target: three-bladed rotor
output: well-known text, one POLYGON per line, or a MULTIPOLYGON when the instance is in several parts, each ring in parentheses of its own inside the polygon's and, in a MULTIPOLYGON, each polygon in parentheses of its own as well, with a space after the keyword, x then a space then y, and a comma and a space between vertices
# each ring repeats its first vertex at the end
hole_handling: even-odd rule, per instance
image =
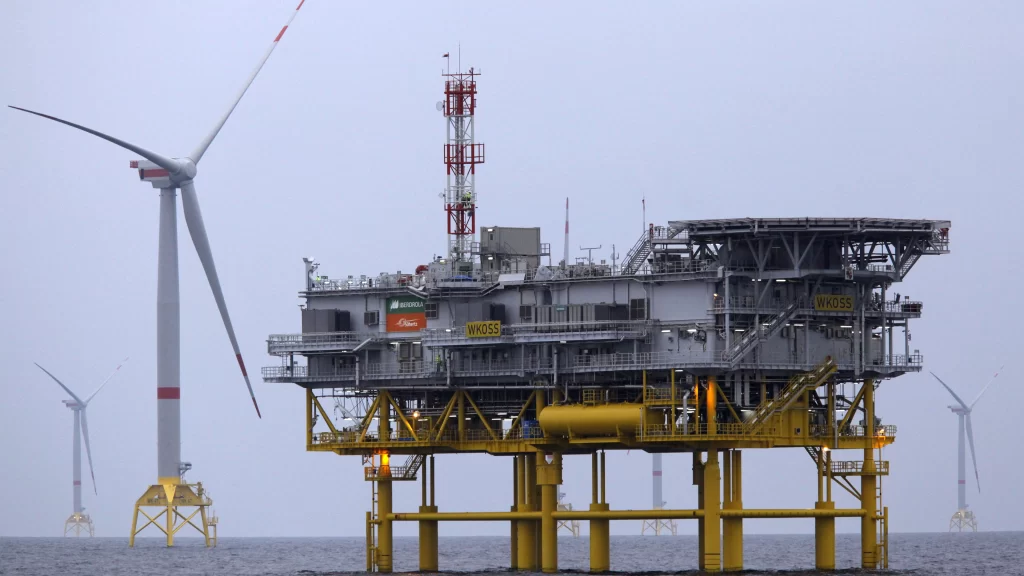
POLYGON ((966 404, 945 382, 932 372, 930 372, 933 377, 953 396, 959 406, 950 406, 951 410, 955 413, 964 417, 964 424, 968 441, 972 461, 976 477, 976 484, 980 494, 980 482, 977 465, 975 448, 974 444, 971 414, 974 407, 999 375, 1003 367, 1002 365, 984 386, 970 405, 966 404))
MULTIPOLYGON (((49 119, 91 134, 135 153, 160 169, 151 170, 154 186, 161 188, 180 188, 182 195, 182 206, 189 233, 203 267, 218 307, 219 312, 257 414, 262 417, 248 376, 227 308, 202 215, 194 180, 198 172, 197 165, 200 161, 276 47, 303 4, 302 0, 287 22, 277 35, 227 110, 212 129, 193 150, 189 156, 182 158, 167 157, 116 137, 60 118, 19 107, 9 106, 15 109, 49 119)), ((140 168, 140 176, 144 180, 152 180, 145 175, 146 168, 140 168)), ((132 167, 139 168, 140 161, 132 161, 132 167)))
POLYGON ((98 494, 91 455, 91 449, 88 430, 87 413, 87 407, 91 401, 103 388, 128 360, 127 356, 114 370, 107 378, 102 381, 95 391, 84 400, 79 397, 69 388, 51 373, 37 363, 34 364, 62 387, 61 388, 73 398, 74 402, 66 402, 69 408, 78 411, 81 417, 80 426, 86 449, 92 483, 94 487, 94 493, 98 494))

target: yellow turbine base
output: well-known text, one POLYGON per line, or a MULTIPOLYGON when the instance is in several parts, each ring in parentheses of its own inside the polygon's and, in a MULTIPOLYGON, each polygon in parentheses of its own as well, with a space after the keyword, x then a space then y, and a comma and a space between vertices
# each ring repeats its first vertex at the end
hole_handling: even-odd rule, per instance
POLYGON ((154 525, 165 534, 167 547, 173 546, 175 533, 186 526, 191 526, 204 535, 206 547, 210 547, 215 541, 211 536, 211 530, 207 512, 213 503, 203 488, 202 483, 183 484, 178 477, 172 478, 158 478, 159 484, 150 486, 135 504, 129 543, 130 548, 134 546, 136 536, 150 525, 154 525), (141 528, 137 527, 140 514, 148 520, 141 528), (193 521, 197 514, 201 517, 201 526, 197 525, 193 521), (143 508, 158 509, 152 516, 143 508))
POLYGON ((89 537, 94 537, 94 525, 89 515, 78 513, 74 513, 65 521, 64 535, 66 538, 69 534, 79 538, 83 533, 87 533, 89 537))

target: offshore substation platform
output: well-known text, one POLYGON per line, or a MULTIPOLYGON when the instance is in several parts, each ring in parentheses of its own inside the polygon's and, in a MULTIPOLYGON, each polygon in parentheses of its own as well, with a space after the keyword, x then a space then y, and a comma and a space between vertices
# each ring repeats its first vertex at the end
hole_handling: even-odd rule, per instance
POLYGON ((710 572, 743 569, 743 518, 815 518, 816 568, 835 569, 835 517, 860 517, 862 568, 888 566, 887 508, 883 505, 881 478, 890 472, 880 450, 895 440, 896 426, 882 423, 875 411, 875 391, 883 380, 922 369, 922 355, 911 349, 909 323, 922 313, 922 303, 892 294, 922 255, 948 253, 949 221, 872 218, 782 218, 672 221, 648 228, 620 263, 568 262, 568 222, 564 260, 553 265, 539 228, 481 227, 477 238, 475 169, 484 159, 483 145, 474 141, 477 71, 446 73, 445 100, 438 106, 448 121, 446 211, 449 239, 447 255, 416 267, 414 272, 336 278, 319 275, 318 263, 307 257, 301 333, 270 335, 267 348, 282 364, 262 369, 265 382, 295 383, 306 390, 306 450, 361 456, 373 499, 366 517, 367 571, 392 572, 394 522, 418 522, 420 570, 438 570, 438 521, 509 521, 512 569, 556 573, 558 526, 567 521, 589 521, 591 571, 609 571, 609 522, 613 520, 695 520, 699 527, 699 568, 710 572), (692 452, 697 509, 614 510, 606 495, 605 451, 628 449, 659 453, 692 452), (481 453, 510 457, 513 485, 508 511, 440 511, 434 500, 434 454, 481 453), (801 448, 811 456, 818 480, 817 500, 809 509, 750 509, 743 506, 742 449, 801 448), (563 456, 591 455, 593 500, 587 511, 558 506, 563 456), (421 507, 411 512, 393 510, 393 484, 421 479, 421 507), (860 502, 856 508, 836 508, 832 486, 846 490, 860 502), (839 459, 838 451, 855 451, 849 459, 839 459))

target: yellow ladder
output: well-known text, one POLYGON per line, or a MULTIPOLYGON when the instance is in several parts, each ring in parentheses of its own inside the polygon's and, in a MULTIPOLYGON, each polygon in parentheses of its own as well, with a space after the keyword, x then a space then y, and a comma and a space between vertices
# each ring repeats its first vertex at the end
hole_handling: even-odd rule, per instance
POLYGON ((379 523, 378 516, 378 485, 376 481, 371 481, 372 498, 371 505, 371 510, 366 512, 366 572, 377 572, 377 527, 379 523))
MULTIPOLYGON (((882 475, 876 475, 876 516, 878 520, 877 525, 876 567, 888 569, 888 509, 883 505, 882 486, 883 479, 882 475)), ((876 462, 882 462, 882 449, 880 446, 877 450, 876 462)))

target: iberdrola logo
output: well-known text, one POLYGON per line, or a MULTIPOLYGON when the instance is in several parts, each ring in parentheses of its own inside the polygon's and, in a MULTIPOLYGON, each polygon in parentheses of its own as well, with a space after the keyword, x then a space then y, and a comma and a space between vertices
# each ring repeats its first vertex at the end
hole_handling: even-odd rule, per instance
POLYGON ((423 300, 410 296, 401 296, 388 299, 386 303, 387 332, 412 332, 424 329, 427 325, 425 314, 425 304, 423 300))
POLYGON ((423 300, 413 297, 395 297, 388 299, 387 308, 388 314, 399 313, 416 313, 425 312, 425 308, 423 300))

